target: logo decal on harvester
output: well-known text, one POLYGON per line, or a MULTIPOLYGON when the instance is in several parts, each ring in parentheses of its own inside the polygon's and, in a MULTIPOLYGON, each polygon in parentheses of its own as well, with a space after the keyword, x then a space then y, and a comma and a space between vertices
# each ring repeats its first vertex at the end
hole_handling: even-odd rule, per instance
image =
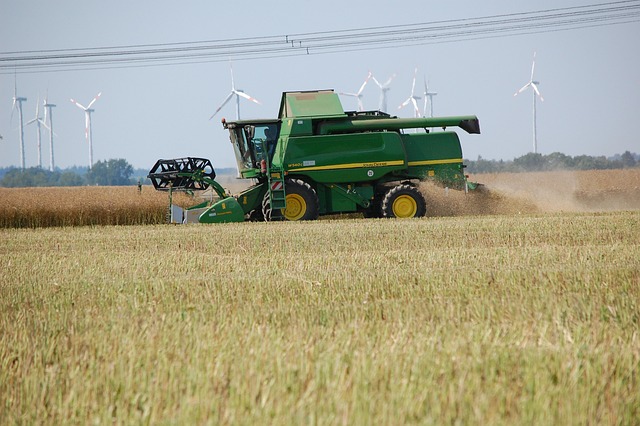
POLYGON ((283 183, 279 181, 277 181, 272 183, 271 188, 273 190, 281 190, 283 186, 283 183))

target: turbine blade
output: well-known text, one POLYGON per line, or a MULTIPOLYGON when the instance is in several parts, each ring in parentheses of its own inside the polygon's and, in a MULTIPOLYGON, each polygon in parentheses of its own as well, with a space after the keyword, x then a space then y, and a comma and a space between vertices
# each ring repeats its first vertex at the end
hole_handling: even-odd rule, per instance
POLYGON ((51 131, 51 129, 46 123, 46 122, 41 119, 38 119, 38 120, 40 123, 42 125, 50 131, 51 131))
POLYGON ((514 96, 516 96, 528 88, 532 83, 531 81, 530 81, 521 88, 515 93, 514 92, 514 96))
POLYGON ((542 96, 535 83, 531 83, 531 85, 536 94, 540 97, 541 101, 545 101, 544 100, 542 96))
POLYGON ((372 76, 372 74, 370 71, 367 77, 364 81, 357 93, 357 95, 360 95, 364 89, 366 85, 372 76))
POLYGON ((74 99, 70 99, 71 102, 75 104, 75 105, 81 109, 85 110, 89 108, 85 107, 81 104, 75 100, 74 99))
POLYGON ((32 119, 29 121, 25 123, 25 126, 30 124, 38 120, 38 118, 33 118, 35 119, 32 119))
POLYGON ((416 115, 416 116, 420 116, 420 113, 419 108, 417 104, 416 99, 417 98, 413 97, 411 98, 410 98, 413 104, 416 115))
POLYGON ((532 81, 533 79, 535 66, 535 62, 536 52, 534 51, 532 64, 531 75, 531 76, 530 80, 532 81))
POLYGON ((87 108, 87 109, 91 108, 92 105, 100 98, 101 94, 101 92, 97 94, 89 104, 87 108))
POLYGON ((396 76, 395 72, 394 74, 392 74, 389 78, 384 84, 384 85, 382 86, 387 87, 396 76))
POLYGON ((232 92, 235 91, 234 81, 234 77, 233 72, 232 62, 230 62, 231 81, 231 86, 232 92))
POLYGON ((253 102, 257 104, 261 104, 258 100, 245 93, 241 91, 235 91, 235 94, 248 100, 253 102))
POLYGON ((403 108, 404 107, 410 103, 412 99, 412 97, 410 97, 406 99, 398 108, 399 109, 403 108))
POLYGON ((375 76, 372 75, 371 77, 376 85, 381 89, 383 88, 383 85, 381 84, 380 83, 375 77, 375 76))
POLYGON ((414 76, 413 78, 411 94, 413 95, 414 93, 416 80, 417 70, 419 69, 415 68, 414 72, 414 76))
POLYGON ((226 105, 233 96, 234 92, 231 92, 225 99, 222 104, 218 107, 209 119, 210 120, 226 105))
POLYGON ((39 118, 39 109, 40 103, 39 92, 38 94, 38 98, 36 104, 36 110, 35 117, 36 119, 39 118))

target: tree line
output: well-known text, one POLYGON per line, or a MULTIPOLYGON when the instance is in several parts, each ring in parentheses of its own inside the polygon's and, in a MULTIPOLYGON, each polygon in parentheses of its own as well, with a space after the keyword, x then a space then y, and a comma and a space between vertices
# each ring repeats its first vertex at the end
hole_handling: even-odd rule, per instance
POLYGON ((557 152, 546 155, 531 153, 525 155, 508 161, 500 160, 487 160, 478 155, 478 160, 463 160, 467 166, 466 171, 472 173, 528 172, 547 171, 570 170, 592 170, 633 168, 640 167, 640 157, 636 154, 627 151, 612 157, 580 155, 573 157, 557 152))
POLYGON ((137 184, 139 179, 133 178, 134 169, 125 159, 111 159, 104 161, 97 161, 90 170, 79 168, 61 171, 63 170, 50 171, 37 167, 28 168, 23 170, 14 168, 7 169, 0 180, 0 186, 5 187, 38 187, 61 186, 81 186, 90 185, 119 186, 137 184))
MULTIPOLYGON (((145 184, 149 182, 146 176, 148 171, 140 169, 134 169, 125 159, 111 159, 95 163, 91 169, 77 167, 64 170, 49 171, 38 167, 34 167, 23 170, 14 168, 0 169, 0 187, 22 187, 77 186, 93 185, 114 186, 135 185, 139 183, 145 184)), ((531 172, 541 171, 618 169, 640 167, 640 156, 627 151, 621 154, 612 157, 580 155, 573 157, 557 152, 546 155, 530 153, 512 160, 487 160, 479 156, 477 160, 463 160, 467 166, 466 171, 470 173, 531 172)), ((236 169, 221 169, 217 171, 219 175, 234 174, 236 169)))

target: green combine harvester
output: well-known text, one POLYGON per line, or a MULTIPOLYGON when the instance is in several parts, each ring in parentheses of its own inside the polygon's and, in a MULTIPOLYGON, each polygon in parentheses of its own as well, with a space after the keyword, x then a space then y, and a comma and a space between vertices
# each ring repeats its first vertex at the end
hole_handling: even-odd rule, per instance
POLYGON ((361 212, 367 217, 386 218, 403 218, 420 217, 426 214, 428 204, 418 187, 420 181, 431 180, 445 187, 467 191, 475 189, 477 185, 466 180, 460 143, 457 133, 445 130, 450 127, 458 127, 472 134, 480 133, 479 122, 476 116, 425 118, 397 118, 380 111, 358 112, 345 112, 334 90, 283 92, 278 119, 245 120, 230 122, 222 120, 223 126, 228 129, 235 154, 240 178, 254 180, 254 184, 234 197, 215 181, 215 172, 209 160, 193 157, 157 161, 148 176, 157 190, 177 191, 195 191, 212 189, 219 197, 185 209, 171 204, 172 223, 205 223, 238 222, 246 220, 315 220, 321 215, 361 212), (405 129, 424 129, 405 133, 405 129))

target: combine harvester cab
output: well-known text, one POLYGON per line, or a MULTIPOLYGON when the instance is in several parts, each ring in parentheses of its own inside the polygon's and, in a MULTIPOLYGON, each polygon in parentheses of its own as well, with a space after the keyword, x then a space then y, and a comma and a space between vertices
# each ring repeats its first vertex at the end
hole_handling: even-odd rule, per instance
POLYGON ((222 201, 227 207, 235 199, 229 219, 274 220, 314 220, 321 215, 360 212, 367 217, 395 217, 404 218, 425 216, 429 205, 417 186, 421 181, 430 180, 447 187, 466 191, 476 187, 466 179, 458 135, 446 128, 458 127, 469 133, 480 133, 479 122, 475 116, 401 119, 379 111, 361 112, 345 112, 336 93, 331 90, 306 92, 287 92, 282 95, 278 120, 248 120, 228 122, 223 119, 223 125, 230 133, 230 140, 234 149, 240 178, 254 179, 256 183, 235 197, 229 197, 210 174, 184 170, 167 173, 172 178, 185 178, 188 174, 192 180, 210 185, 218 194, 220 201, 205 207, 198 219, 201 223, 207 219, 205 212, 216 212, 214 222, 222 221, 222 201))

